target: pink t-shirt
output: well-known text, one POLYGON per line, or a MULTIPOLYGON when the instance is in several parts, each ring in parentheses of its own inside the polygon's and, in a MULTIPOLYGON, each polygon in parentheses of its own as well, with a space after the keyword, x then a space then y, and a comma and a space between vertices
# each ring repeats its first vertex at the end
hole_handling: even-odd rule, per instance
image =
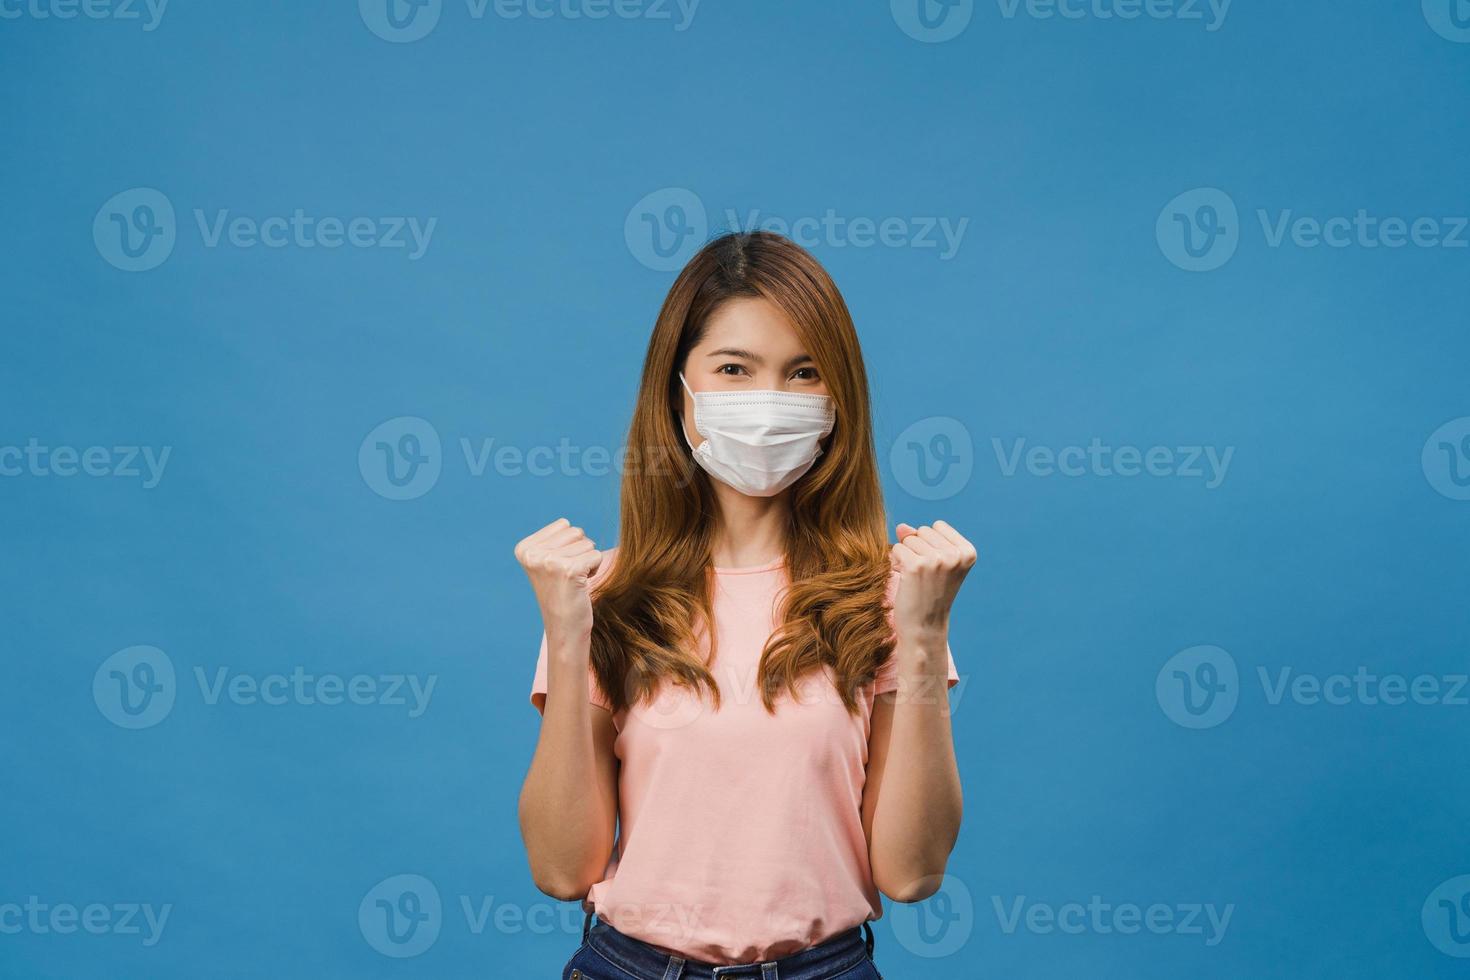
MULTIPOLYGON (((716 570, 713 604, 719 648, 711 671, 723 695, 720 709, 675 685, 664 683, 654 701, 614 715, 615 752, 620 762, 618 844, 603 876, 582 904, 625 934, 687 958, 720 964, 763 961, 790 954, 882 914, 880 896, 873 884, 861 814, 873 697, 899 686, 894 657, 861 697, 858 716, 848 715, 826 669, 799 682, 803 704, 781 697, 774 715, 767 713, 755 685, 761 651, 776 625, 776 593, 788 582, 783 562, 762 567, 716 570)), ((542 711, 547 688, 546 639, 543 635, 530 701, 542 711)), ((609 706, 589 668, 589 700, 605 708, 609 706)), ((948 687, 959 680, 951 654, 948 687)), ((889 587, 889 608, 897 581, 896 571, 889 587)), ((611 552, 598 575, 611 568, 611 552)))

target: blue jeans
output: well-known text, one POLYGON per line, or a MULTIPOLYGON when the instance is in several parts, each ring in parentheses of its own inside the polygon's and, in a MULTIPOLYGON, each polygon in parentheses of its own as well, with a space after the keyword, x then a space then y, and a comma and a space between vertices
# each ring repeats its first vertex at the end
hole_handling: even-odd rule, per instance
POLYGON ((586 913, 582 945, 562 969, 561 980, 883 980, 872 960, 873 932, 866 922, 819 944, 770 962, 733 965, 714 965, 670 955, 618 931, 600 919, 594 926, 592 913, 586 913))

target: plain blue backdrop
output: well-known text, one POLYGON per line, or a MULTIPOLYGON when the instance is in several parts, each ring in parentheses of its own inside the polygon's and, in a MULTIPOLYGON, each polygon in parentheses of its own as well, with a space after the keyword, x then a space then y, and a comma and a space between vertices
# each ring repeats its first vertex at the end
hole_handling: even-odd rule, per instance
POLYGON ((953 522, 981 548, 953 622, 955 730, 967 811, 944 891, 876 922, 879 964, 889 978, 1454 977, 1470 967, 1470 797, 1464 759, 1470 535, 1469 233, 1470 9, 1460 0, 1384 3, 1069 0, 1065 3, 809 0, 799 3, 562 0, 523 4, 248 3, 0 0, 0 248, 0 704, 0 976, 23 978, 535 978, 555 976, 580 939, 581 914, 536 892, 520 845, 514 806, 538 727, 527 698, 541 625, 511 545, 561 514, 614 543, 618 485, 605 460, 622 444, 649 329, 677 264, 710 234, 770 218, 801 236, 845 291, 867 356, 890 520, 953 522))

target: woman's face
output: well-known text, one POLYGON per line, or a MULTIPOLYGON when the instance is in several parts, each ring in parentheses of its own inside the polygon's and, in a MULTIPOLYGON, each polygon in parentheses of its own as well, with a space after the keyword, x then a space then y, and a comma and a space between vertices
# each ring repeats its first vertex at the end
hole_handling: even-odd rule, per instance
MULTIPOLYGON (((707 320, 703 338, 689 353, 682 369, 689 388, 694 392, 717 391, 774 390, 826 395, 827 390, 814 362, 801 343, 795 329, 780 307, 763 298, 742 297, 723 302, 707 320)), ((694 403, 688 392, 683 392, 683 418, 687 437, 694 446, 703 439, 693 427, 694 403)))

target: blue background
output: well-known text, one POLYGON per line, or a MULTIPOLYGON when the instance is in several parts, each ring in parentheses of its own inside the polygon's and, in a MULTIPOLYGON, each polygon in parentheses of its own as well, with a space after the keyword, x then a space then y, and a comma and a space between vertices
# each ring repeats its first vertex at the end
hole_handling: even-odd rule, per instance
POLYGON ((897 937, 897 905, 875 927, 886 977, 1453 977, 1470 967, 1432 943, 1419 911, 1437 885, 1470 871, 1466 706, 1269 703, 1256 672, 1464 674, 1470 504, 1437 491, 1420 451, 1441 424, 1470 415, 1465 248, 1271 247, 1256 215, 1447 217, 1466 214, 1469 47, 1435 32, 1418 3, 1236 2, 1216 31, 1200 20, 1009 17, 986 1, 952 40, 912 38, 885 2, 702 2, 684 31, 678 19, 473 16, 454 0, 422 40, 394 44, 374 34, 355 4, 172 2, 154 31, 135 20, 0 18, 0 166, 5 194, 0 289, 0 445, 172 447, 162 481, 24 472, 0 477, 0 652, 4 658, 0 902, 173 904, 156 946, 131 935, 0 933, 0 976, 33 978, 552 977, 579 941, 580 913, 557 907, 555 928, 470 928, 459 899, 545 916, 555 905, 531 885, 514 815, 538 720, 527 700, 540 622, 510 548, 520 536, 565 513, 605 545, 617 538, 615 476, 471 471, 460 444, 620 446, 649 329, 673 274, 653 269, 624 227, 644 196, 684 187, 707 211, 688 248, 743 215, 969 220, 959 250, 859 244, 835 233, 809 243, 845 292, 865 347, 891 519, 954 522, 982 551, 956 611, 951 644, 963 676, 953 717, 967 806, 948 888, 926 909, 962 932, 950 957, 897 937), (438 218, 429 249, 206 246, 193 214, 290 215, 438 218), (1059 448, 1098 439, 1109 445, 1234 447, 1226 479, 1005 474, 991 440, 1059 448), (430 706, 207 703, 193 671, 265 674, 437 674, 430 706), (1234 905, 1225 937, 1005 931, 994 904, 1088 902, 1234 905), (403 872, 426 876, 445 903, 439 939, 413 959, 380 955, 358 924, 358 905, 378 882, 403 872), (177 210, 177 245, 156 269, 122 272, 91 235, 103 202, 135 187, 157 188, 177 210), (156 726, 129 731, 110 721, 92 677, 113 652, 142 643, 164 651, 177 672, 176 704, 156 726), (1172 722, 1154 683, 1170 656, 1216 644, 1239 665, 1238 707, 1223 723, 1195 731, 1172 722), (364 437, 384 420, 423 417, 442 439, 438 482, 413 500, 388 500, 357 464, 364 437), (1176 194, 1218 187, 1240 208, 1234 257, 1210 273, 1181 270, 1155 223, 1176 194), (972 442, 963 485, 932 501, 890 450, 905 428, 951 417, 972 442))

